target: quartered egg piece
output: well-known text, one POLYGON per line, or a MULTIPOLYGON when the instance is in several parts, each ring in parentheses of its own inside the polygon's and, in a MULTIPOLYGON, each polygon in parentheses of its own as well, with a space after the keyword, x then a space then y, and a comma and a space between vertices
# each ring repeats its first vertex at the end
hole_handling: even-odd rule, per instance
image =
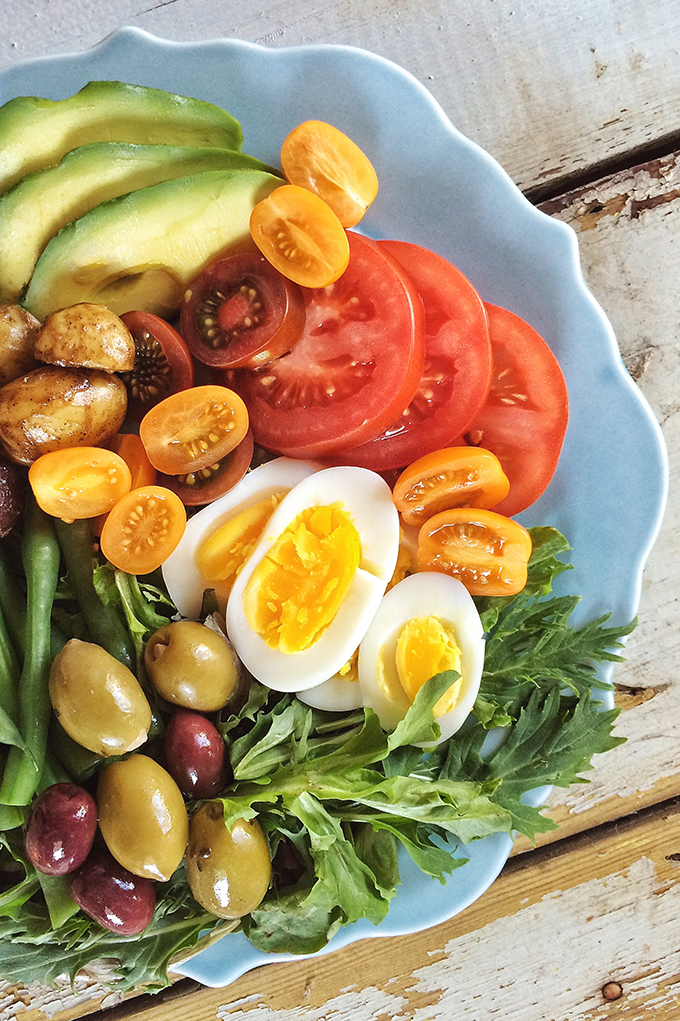
POLYGON ((422 572, 405 578, 385 595, 359 650, 359 679, 364 705, 374 709, 386 731, 393 730, 405 714, 420 688, 431 676, 448 669, 456 670, 461 677, 438 701, 433 710, 442 731, 438 743, 448 738, 460 728, 473 707, 481 679, 485 648, 482 624, 474 602, 461 582, 446 575, 433 572, 422 572))
POLYGON ((319 709, 331 712, 348 712, 364 705, 358 677, 357 660, 354 656, 351 661, 343 666, 340 671, 327 680, 311 688, 297 692, 298 698, 307 705, 319 709))
POLYGON ((220 608, 224 610, 236 573, 255 546, 269 517, 282 498, 301 481, 320 468, 318 464, 284 458, 279 458, 262 465, 247 473, 233 489, 189 518, 182 540, 162 567, 163 577, 169 593, 182 616, 192 618, 199 617, 205 588, 214 588, 220 608))
POLYGON ((286 496, 270 518, 265 533, 235 583, 227 604, 227 632, 245 666, 257 679, 278 691, 304 691, 330 679, 345 665, 359 645, 378 606, 396 564, 399 545, 399 524, 389 488, 381 477, 367 469, 343 466, 325 469, 307 477, 286 496))

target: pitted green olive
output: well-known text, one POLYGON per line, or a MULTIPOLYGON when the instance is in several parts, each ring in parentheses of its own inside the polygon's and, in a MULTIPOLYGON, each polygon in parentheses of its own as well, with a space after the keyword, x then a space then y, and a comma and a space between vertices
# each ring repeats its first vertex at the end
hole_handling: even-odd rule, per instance
POLYGON ((214 712, 225 706, 236 690, 241 675, 238 661, 228 640, 217 632, 199 622, 183 620, 169 623, 154 633, 147 642, 145 653, 145 665, 150 680, 156 690, 170 703, 203 712, 214 712))
POLYGON ((150 706, 137 679, 130 670, 98 645, 72 638, 54 659, 49 678, 49 691, 55 714, 64 730, 78 744, 102 757, 124 754, 137 748, 146 741, 152 717, 150 706))
POLYGON ((111 853, 117 861, 135 875, 162 881, 168 880, 180 864, 186 847, 188 832, 188 818, 182 794, 170 774, 151 758, 141 754, 135 754, 124 760, 112 763, 103 769, 98 784, 97 803, 101 833, 111 853))
POLYGON ((225 823, 221 802, 205 802, 191 818, 187 851, 187 878, 194 897, 200 905, 217 916, 227 918, 239 918, 254 910, 266 895, 271 875, 271 862, 267 843, 258 821, 238 819, 229 831, 225 823))

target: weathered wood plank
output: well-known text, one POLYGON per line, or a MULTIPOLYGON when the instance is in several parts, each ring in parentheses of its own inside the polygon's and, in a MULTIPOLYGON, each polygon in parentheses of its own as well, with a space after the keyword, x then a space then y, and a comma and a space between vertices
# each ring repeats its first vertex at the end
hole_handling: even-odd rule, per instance
POLYGON ((0 67, 25 58, 88 48, 126 23, 174 40, 197 40, 229 36, 274 46, 314 43, 340 43, 367 48, 402 65, 428 87, 458 128, 493 154, 523 189, 545 188, 631 152, 680 134, 680 57, 676 46, 680 31, 680 7, 675 0, 611 0, 607 2, 516 0, 409 0, 396 6, 391 0, 376 0, 368 6, 358 0, 267 0, 255 5, 249 0, 201 0, 201 19, 196 18, 196 0, 158 0, 143 6, 131 0, 99 0, 96 18, 83 17, 83 5, 72 0, 51 0, 36 4, 4 0, 0 55, 0 67))
MULTIPOLYGON (((513 860, 486 894, 459 917, 415 937, 371 940, 343 949, 326 958, 271 966, 253 971, 223 990, 191 990, 160 1005, 152 996, 126 1004, 123 1012, 139 1021, 161 1016, 166 1021, 323 1021, 367 1021, 380 1017, 411 1021, 446 1021, 501 1016, 511 1021, 603 1021, 617 1017, 640 1021, 653 1013, 657 1021, 677 1021, 680 995, 680 805, 653 809, 637 820, 629 820, 513 860)), ((0 1018, 7 1021, 13 1016, 6 1007, 0 1018)), ((33 1021, 46 1015, 20 1014, 33 1021)))

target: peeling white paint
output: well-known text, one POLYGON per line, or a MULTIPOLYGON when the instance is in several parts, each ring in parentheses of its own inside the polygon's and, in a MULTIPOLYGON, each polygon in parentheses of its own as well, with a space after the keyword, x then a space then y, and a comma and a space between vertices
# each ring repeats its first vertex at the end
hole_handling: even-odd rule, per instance
POLYGON ((549 893, 539 902, 490 923, 477 931, 454 938, 431 954, 433 961, 414 971, 404 994, 391 995, 376 986, 344 991, 322 1005, 275 1009, 267 1006, 263 994, 220 1005, 216 1017, 222 1021, 373 1021, 382 1017, 398 1021, 480 1021, 502 1016, 503 1021, 604 1021, 612 1016, 601 994, 602 985, 611 980, 622 983, 624 995, 616 1004, 617 1017, 630 1021, 649 1021, 651 1009, 680 1005, 672 983, 680 974, 680 886, 661 887, 653 862, 644 856, 625 872, 590 880, 566 891, 549 893), (418 1006, 424 996, 428 1005, 418 1006))
POLYGON ((39 1012, 46 1018, 51 1018, 62 1012, 82 1013, 83 1006, 90 1004, 92 1009, 107 1008, 121 1002, 122 996, 113 992, 87 975, 77 977, 73 986, 68 978, 61 980, 55 985, 32 983, 28 987, 0 980, 0 1021, 11 1021, 22 1016, 27 1010, 39 1012))

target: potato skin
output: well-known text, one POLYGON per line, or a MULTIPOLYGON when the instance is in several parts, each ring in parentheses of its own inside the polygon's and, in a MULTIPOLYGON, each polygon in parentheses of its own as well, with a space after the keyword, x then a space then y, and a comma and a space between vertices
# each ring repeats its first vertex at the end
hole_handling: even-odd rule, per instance
POLYGON ((109 372, 125 372, 133 369, 135 357, 134 339, 122 320, 103 305, 83 302, 54 312, 46 318, 35 342, 35 355, 41 361, 60 366, 98 369, 109 372))
POLYGON ((41 454, 73 446, 102 446, 118 431, 124 420, 127 407, 127 393, 124 383, 116 376, 97 370, 82 370, 48 366, 31 371, 0 388, 0 440, 8 456, 18 464, 31 465, 41 454))
POLYGON ((0 305, 0 387, 32 370, 37 365, 34 353, 34 346, 40 327, 39 320, 18 305, 0 305))

